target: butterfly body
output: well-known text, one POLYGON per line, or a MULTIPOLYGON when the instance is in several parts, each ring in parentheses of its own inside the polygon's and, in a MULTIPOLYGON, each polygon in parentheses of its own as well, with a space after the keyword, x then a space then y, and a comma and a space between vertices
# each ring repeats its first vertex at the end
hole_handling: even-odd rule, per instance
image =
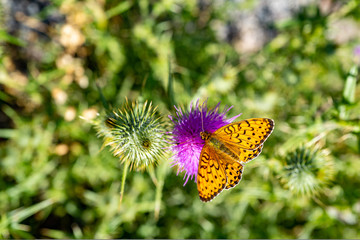
POLYGON ((218 156, 222 156, 219 158, 223 159, 227 159, 229 157, 235 160, 240 160, 237 155, 228 148, 226 146, 219 138, 217 138, 216 134, 215 134, 208 132, 201 132, 200 134, 203 140, 205 140, 205 144, 212 148, 218 156), (223 155, 228 155, 228 157, 227 157, 223 155))
POLYGON ((244 163, 256 158, 261 152, 264 142, 273 131, 274 123, 273 119, 261 118, 253 118, 229 124, 217 130, 213 133, 204 131, 199 134, 205 143, 201 152, 198 170, 197 185, 200 199, 205 202, 212 200, 216 196, 224 189, 228 189, 234 187, 240 182, 242 175, 244 163))

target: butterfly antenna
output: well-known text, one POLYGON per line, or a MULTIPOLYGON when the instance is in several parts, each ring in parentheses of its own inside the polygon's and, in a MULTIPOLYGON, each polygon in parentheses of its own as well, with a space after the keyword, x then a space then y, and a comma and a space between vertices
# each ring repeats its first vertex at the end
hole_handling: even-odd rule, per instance
POLYGON ((202 132, 204 132, 203 119, 203 113, 202 108, 200 114, 201 112, 201 120, 202 128, 202 132))

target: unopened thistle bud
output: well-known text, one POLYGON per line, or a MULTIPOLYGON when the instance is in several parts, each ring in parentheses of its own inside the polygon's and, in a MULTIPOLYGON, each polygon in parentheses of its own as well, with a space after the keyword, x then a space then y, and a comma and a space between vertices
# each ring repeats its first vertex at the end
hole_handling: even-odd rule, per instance
POLYGON ((299 147, 294 151, 288 154, 285 160, 284 164, 283 173, 281 179, 285 186, 289 189, 295 194, 307 196, 312 196, 316 195, 323 190, 323 188, 327 186, 333 178, 334 174, 334 165, 332 161, 326 156, 325 151, 312 151, 304 147, 299 147))
POLYGON ((119 157, 122 162, 128 162, 131 168, 139 169, 143 169, 154 163, 163 155, 164 149, 167 145, 166 136, 166 126, 157 112, 157 107, 153 107, 151 102, 140 103, 136 102, 130 104, 127 100, 126 103, 120 108, 107 113, 97 125, 98 134, 104 138, 104 146, 110 146, 112 151, 115 156, 119 157))

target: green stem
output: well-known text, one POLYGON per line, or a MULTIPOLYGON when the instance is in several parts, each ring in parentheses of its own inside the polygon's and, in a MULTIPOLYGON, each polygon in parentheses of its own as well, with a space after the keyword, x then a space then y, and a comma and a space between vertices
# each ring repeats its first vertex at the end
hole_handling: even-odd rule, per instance
POLYGON ((155 174, 154 168, 151 164, 148 168, 148 172, 155 186, 159 185, 158 184, 158 181, 155 174))
POLYGON ((158 174, 156 188, 155 205, 154 212, 154 216, 156 221, 158 220, 161 206, 162 193, 166 175, 167 173, 168 165, 166 161, 163 161, 158 167, 158 174))
POLYGON ((126 178, 129 165, 128 161, 125 161, 124 166, 122 178, 121 187, 120 194, 120 198, 118 208, 118 210, 120 210, 122 202, 124 191, 125 186, 125 182, 126 178))

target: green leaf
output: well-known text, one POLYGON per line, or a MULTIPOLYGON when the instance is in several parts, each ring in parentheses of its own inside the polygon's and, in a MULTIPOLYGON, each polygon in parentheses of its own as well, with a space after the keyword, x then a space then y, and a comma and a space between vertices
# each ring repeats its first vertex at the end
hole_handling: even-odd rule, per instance
POLYGON ((26 208, 20 208, 10 212, 10 214, 12 221, 10 222, 15 222, 19 223, 38 212, 52 205, 55 202, 51 199, 48 199, 36 204, 35 204, 30 207, 26 208))
POLYGON ((15 133, 16 132, 12 129, 0 129, 0 136, 1 138, 5 138, 9 139, 13 137, 15 133))
POLYGON ((174 93, 173 86, 173 78, 171 70, 171 63, 170 58, 169 56, 168 63, 168 89, 167 89, 169 101, 169 107, 171 107, 175 105, 174 93))
POLYGON ((346 80, 343 92, 343 97, 346 102, 352 104, 355 102, 355 94, 356 84, 358 73, 358 68, 357 66, 353 66, 350 70, 350 71, 346 80))
POLYGON ((117 15, 119 15, 124 12, 131 8, 132 5, 133 4, 128 1, 124 2, 122 2, 120 3, 116 6, 112 8, 106 12, 106 15, 108 19, 117 15))
POLYGON ((103 94, 101 89, 99 85, 97 83, 96 85, 97 89, 100 97, 100 99, 103 105, 106 110, 109 110, 109 106, 107 101, 104 95, 103 94))
POLYGON ((12 36, 9 34, 4 30, 0 30, 0 42, 3 41, 16 45, 23 47, 27 46, 26 45, 26 44, 27 43, 22 40, 16 37, 12 36))

